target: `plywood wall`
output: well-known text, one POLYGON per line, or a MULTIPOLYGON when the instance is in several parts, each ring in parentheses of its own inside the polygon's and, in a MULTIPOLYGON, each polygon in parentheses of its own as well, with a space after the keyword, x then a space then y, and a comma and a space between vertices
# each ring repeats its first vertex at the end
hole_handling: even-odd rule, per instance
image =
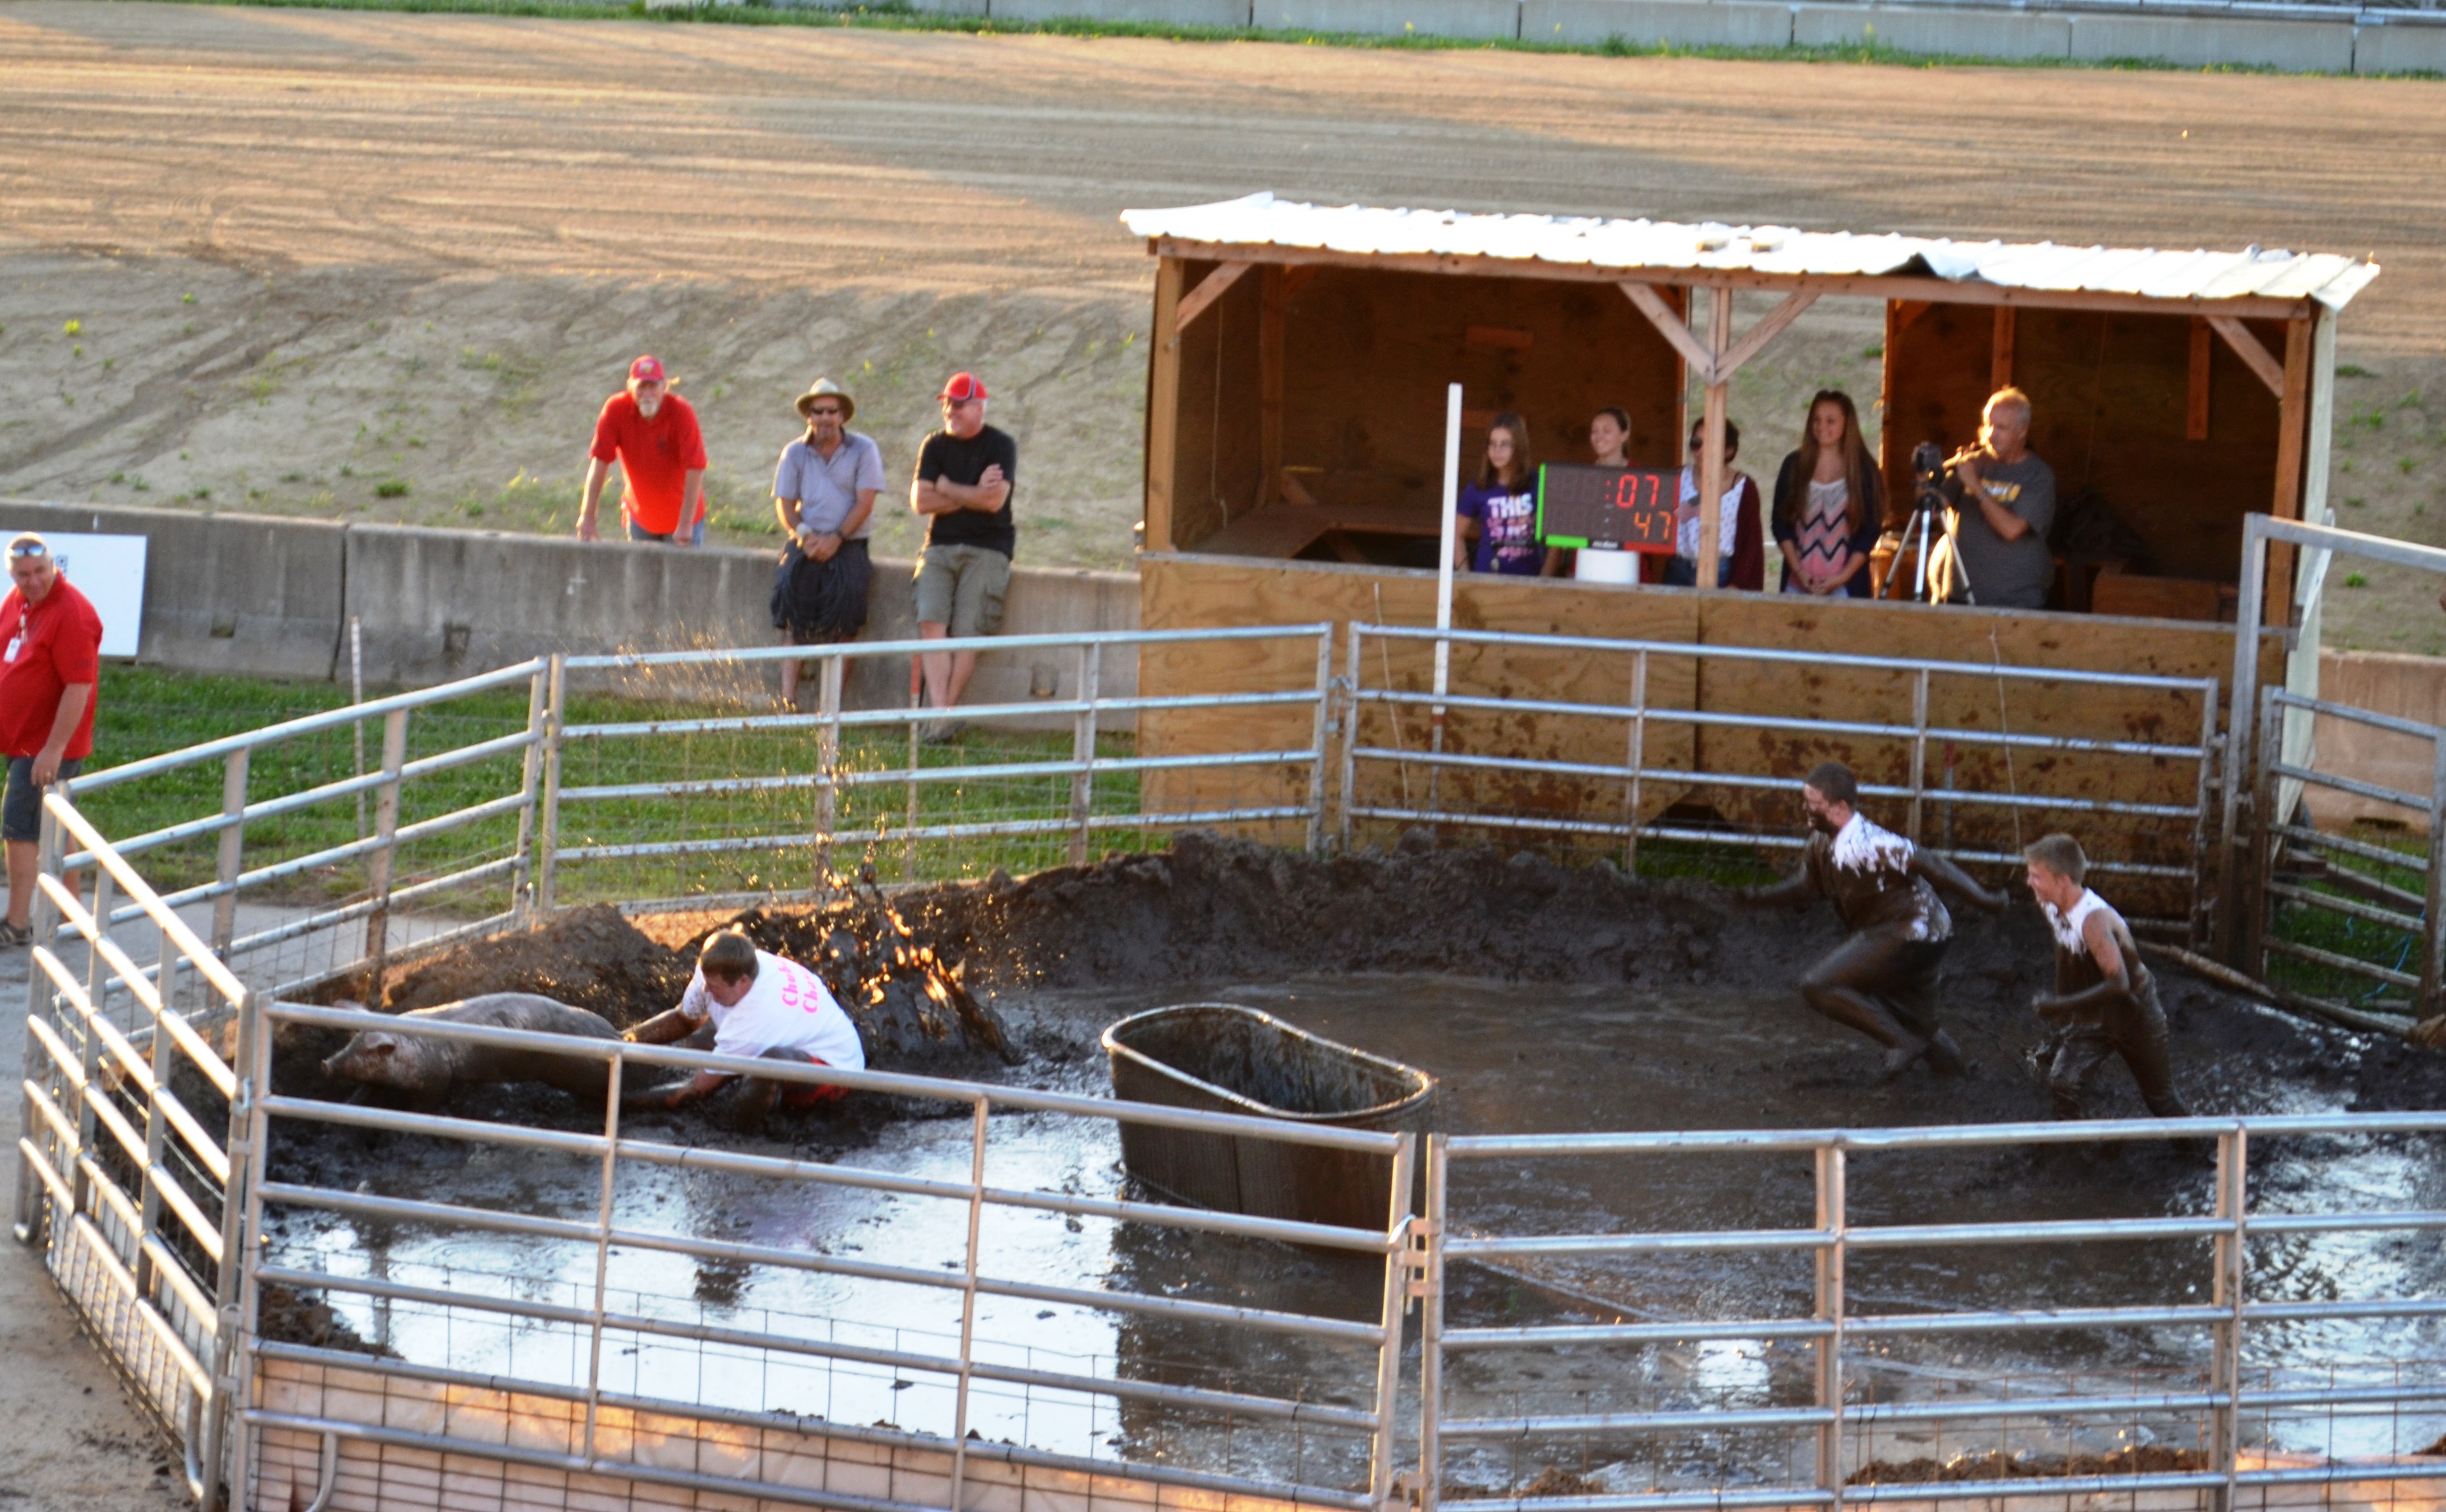
MULTIPOLYGON (((1460 381, 1470 423, 1464 440, 1465 467, 1480 457, 1486 418, 1507 409, 1525 415, 1538 459, 1585 461, 1587 422, 1598 408, 1618 405, 1632 415, 1634 463, 1667 467, 1679 460, 1683 387, 1680 358, 1614 286, 1325 268, 1290 270, 1283 308, 1282 461, 1326 504, 1409 505, 1431 515, 1440 496, 1446 385, 1460 381)), ((1264 279, 1254 273, 1241 279, 1180 337, 1169 447, 1170 538, 1149 545, 1189 550, 1257 502, 1263 480, 1260 317, 1264 279)), ((1182 287, 1192 291, 1214 265, 1190 261, 1181 265, 1182 287)), ((1150 466, 1161 466, 1165 449, 1150 445, 1150 466)))
MULTIPOLYGON (((1930 728, 2174 745, 2199 740, 2203 699, 2194 691, 2011 679, 2000 692, 1995 665, 2228 680, 2233 631, 2214 625, 1465 576, 1456 584, 1457 628, 1910 658, 1960 664, 1965 672, 1929 678, 1930 728)), ((1675 802, 1703 806, 1746 828, 1797 823, 1793 784, 1819 760, 1846 760, 1871 784, 1907 784, 1913 742, 1872 735, 1768 730, 1737 717, 1755 715, 1911 727, 1917 678, 1908 672, 1657 654, 1649 657, 1649 707, 1737 716, 1703 727, 1650 722, 1646 765, 1775 780, 1763 787, 1706 781, 1645 784, 1639 808, 1648 821, 1675 802)), ((1387 569, 1162 555, 1142 563, 1142 621, 1149 629, 1328 620, 1337 624, 1336 671, 1348 621, 1433 624, 1434 575, 1387 569)), ((2164 757, 2023 749, 2014 754, 1963 741, 1951 751, 1955 783, 1962 790, 2192 805, 2198 798, 2198 763, 2164 757)), ((1949 833, 1940 803, 1924 804, 1921 838, 1967 849, 2008 851, 2049 828, 2070 828, 2106 858, 2172 867, 2202 863, 2189 821, 2081 815, 2067 809, 1958 808, 1949 833)), ((1456 648, 1451 688, 1519 703, 1545 699, 1627 706, 1632 657, 1621 652, 1456 648)), ((1452 714, 1446 748, 1501 757, 1623 765, 1628 721, 1511 710, 1452 714)), ((1500 772, 1438 779, 1442 805, 1536 815, 1619 819, 1628 792, 1621 782, 1500 772)), ((1150 647, 1140 670, 1144 687, 1176 692, 1313 685, 1313 652, 1267 655, 1225 646, 1150 647)), ((1171 710, 1145 715, 1141 738, 1151 755, 1305 743, 1305 711, 1272 716, 1171 710)), ((1371 646, 1361 680, 1367 687, 1428 688, 1432 654, 1424 643, 1371 646)), ((1424 766, 1363 768, 1356 791, 1361 803, 1425 807, 1424 766)), ((1428 740, 1422 714, 1364 709, 1358 732, 1364 746, 1419 750, 1428 740)), ((1183 776, 1147 784, 1150 806, 1208 806, 1226 790, 1208 778, 1183 776)), ((2188 886, 2125 888, 2137 913, 2174 918, 2188 906, 2188 886)), ((1880 822, 1907 829, 1908 803, 1879 799, 1867 805, 1880 822)), ((1926 783, 1942 786, 1947 753, 1940 737, 1928 749, 1926 783)), ((2262 676, 2281 674, 2281 637, 2266 642, 2262 676)))
MULTIPOLYGON (((1982 406, 2002 373, 2031 395, 2034 407, 2032 447, 2057 473, 2060 500, 2091 484, 2146 546, 2149 570, 2158 575, 2231 584, 2238 576, 2243 516, 2268 509, 2274 495, 2280 426, 2278 399, 2220 338, 2209 344, 2206 437, 2191 440, 2192 319, 2185 314, 2139 314, 2022 309, 2012 312, 2009 361, 1999 365, 1997 311, 1986 306, 1903 305, 1891 313, 1885 373, 1884 464, 1892 512, 1907 511, 1911 498, 1909 460, 1916 443, 1931 440, 1950 450, 1975 441, 1982 406)), ((2282 321, 2248 323, 2270 353, 2284 353, 2286 333, 2282 321)))

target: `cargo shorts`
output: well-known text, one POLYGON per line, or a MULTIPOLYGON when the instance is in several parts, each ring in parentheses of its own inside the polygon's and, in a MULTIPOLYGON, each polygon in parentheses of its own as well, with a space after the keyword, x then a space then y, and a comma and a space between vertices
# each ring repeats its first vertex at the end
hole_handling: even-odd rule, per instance
POLYGON ((914 591, 916 617, 921 624, 945 624, 951 638, 992 634, 1000 631, 1011 570, 1011 558, 988 547, 961 544, 929 545, 923 552, 916 571, 914 591))

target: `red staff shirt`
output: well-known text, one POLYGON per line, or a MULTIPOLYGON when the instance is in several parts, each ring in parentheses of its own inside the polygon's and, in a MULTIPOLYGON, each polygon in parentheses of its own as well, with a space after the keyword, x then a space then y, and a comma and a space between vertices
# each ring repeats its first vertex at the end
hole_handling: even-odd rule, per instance
POLYGON ((693 407, 676 393, 667 393, 651 421, 642 415, 632 396, 624 390, 608 399, 600 413, 590 455, 603 462, 619 461, 627 482, 625 513, 641 530, 667 536, 678 529, 686 471, 706 467, 706 452, 693 407))
MULTIPOLYGON (((0 660, 0 738, 5 738, 5 754, 9 757, 37 757, 49 735, 66 686, 97 683, 102 622, 88 600, 61 574, 39 604, 28 605, 13 585, 0 601, 0 635, 5 635, 5 660, 0 660)), ((91 753, 96 697, 90 697, 62 757, 80 760, 91 753)))

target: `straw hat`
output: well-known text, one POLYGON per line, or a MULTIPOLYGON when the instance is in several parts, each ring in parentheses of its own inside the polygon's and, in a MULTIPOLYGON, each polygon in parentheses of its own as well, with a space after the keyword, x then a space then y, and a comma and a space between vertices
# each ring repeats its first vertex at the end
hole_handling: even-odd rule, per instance
POLYGON ((842 406, 844 423, 855 416, 856 406, 854 399, 837 384, 826 376, 818 379, 807 391, 795 401, 796 408, 802 418, 806 417, 812 403, 820 396, 837 399, 842 406))

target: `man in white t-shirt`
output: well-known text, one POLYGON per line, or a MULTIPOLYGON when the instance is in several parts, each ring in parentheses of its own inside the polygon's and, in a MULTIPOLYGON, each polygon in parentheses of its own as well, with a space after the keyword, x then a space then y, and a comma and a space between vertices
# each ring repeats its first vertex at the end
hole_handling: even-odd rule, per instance
MULTIPOLYGON (((769 1059, 854 1070, 865 1068, 864 1050, 854 1025, 818 976, 797 963, 760 950, 739 931, 724 930, 707 938, 698 968, 679 1004, 623 1035, 634 1043, 666 1044, 698 1037, 709 1027, 712 1052, 737 1057, 769 1059)), ((749 1076, 740 1110, 743 1117, 760 1116, 779 1102, 796 1110, 842 1098, 846 1088, 749 1076)), ((623 1101, 634 1107, 672 1109, 706 1097, 734 1078, 726 1072, 701 1071, 688 1078, 638 1093, 623 1101)))

